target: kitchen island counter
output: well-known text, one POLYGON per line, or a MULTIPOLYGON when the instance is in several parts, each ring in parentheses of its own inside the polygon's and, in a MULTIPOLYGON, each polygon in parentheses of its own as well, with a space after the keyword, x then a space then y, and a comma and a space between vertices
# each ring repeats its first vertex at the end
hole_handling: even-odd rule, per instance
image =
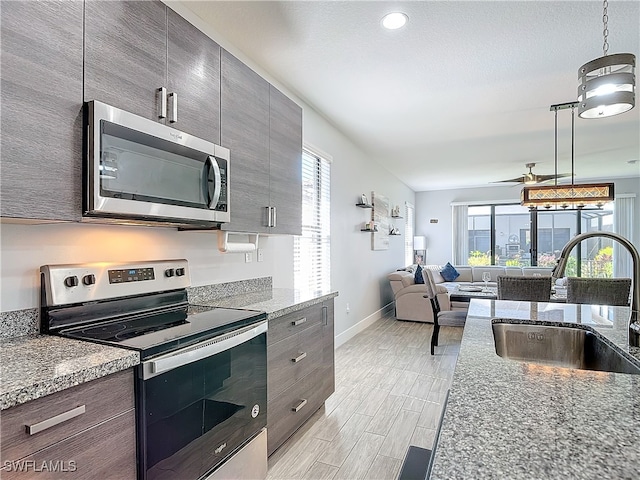
POLYGON ((484 300, 473 299, 470 304, 459 355, 434 455, 430 479, 472 478, 477 479, 548 479, 555 478, 586 479, 609 478, 627 479, 640 478, 640 450, 637 446, 640 423, 640 375, 635 375, 552 367, 501 358, 496 354, 491 324, 491 318, 530 319, 552 324, 579 323, 592 328, 609 342, 615 344, 630 358, 640 362, 640 349, 627 346, 629 308, 569 304, 484 300))
POLYGON ((138 352, 50 335, 30 335, 0 340, 0 356, 2 364, 0 368, 0 409, 4 410, 11 407, 132 367, 140 363, 138 352))

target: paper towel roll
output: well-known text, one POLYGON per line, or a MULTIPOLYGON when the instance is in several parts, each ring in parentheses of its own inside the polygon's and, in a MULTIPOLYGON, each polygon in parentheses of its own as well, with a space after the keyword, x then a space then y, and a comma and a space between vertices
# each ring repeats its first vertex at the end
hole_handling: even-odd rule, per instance
POLYGON ((259 234, 245 234, 222 231, 218 231, 218 250, 224 253, 247 253, 256 251, 258 247, 258 240, 259 234), (248 235, 248 241, 232 241, 232 235, 237 238, 240 236, 244 239, 248 235))

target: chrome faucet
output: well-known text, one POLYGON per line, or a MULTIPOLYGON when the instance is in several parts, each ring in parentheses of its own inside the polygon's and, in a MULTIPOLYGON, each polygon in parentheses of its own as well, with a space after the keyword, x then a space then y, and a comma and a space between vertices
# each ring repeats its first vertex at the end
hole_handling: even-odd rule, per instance
POLYGON ((629 240, 618 234, 610 232, 597 231, 578 234, 572 238, 564 247, 558 260, 557 264, 554 268, 552 274, 552 278, 554 282, 563 276, 569 256, 569 254, 573 247, 585 239, 593 237, 601 237, 610 238, 617 241, 626 248, 632 257, 633 269, 631 314, 629 324, 629 346, 640 347, 640 325, 638 322, 638 314, 640 307, 640 287, 638 284, 640 277, 640 256, 637 250, 629 240))

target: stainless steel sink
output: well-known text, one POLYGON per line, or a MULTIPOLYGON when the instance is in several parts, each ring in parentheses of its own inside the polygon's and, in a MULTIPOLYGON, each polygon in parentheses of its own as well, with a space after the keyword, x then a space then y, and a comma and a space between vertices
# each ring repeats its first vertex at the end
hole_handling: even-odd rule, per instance
POLYGON ((503 322, 497 318, 492 325, 496 352, 500 357, 527 362, 570 368, 632 374, 640 374, 640 368, 592 332, 583 328, 562 327, 537 324, 524 324, 503 322))

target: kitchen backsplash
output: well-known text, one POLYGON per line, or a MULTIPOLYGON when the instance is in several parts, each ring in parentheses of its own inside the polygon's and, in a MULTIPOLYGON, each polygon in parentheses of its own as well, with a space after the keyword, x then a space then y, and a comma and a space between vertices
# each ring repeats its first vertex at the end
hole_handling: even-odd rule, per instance
POLYGON ((272 289, 272 277, 269 276, 239 281, 187 288, 189 302, 193 304, 200 304, 207 301, 217 300, 223 298, 236 295, 251 293, 272 289))

